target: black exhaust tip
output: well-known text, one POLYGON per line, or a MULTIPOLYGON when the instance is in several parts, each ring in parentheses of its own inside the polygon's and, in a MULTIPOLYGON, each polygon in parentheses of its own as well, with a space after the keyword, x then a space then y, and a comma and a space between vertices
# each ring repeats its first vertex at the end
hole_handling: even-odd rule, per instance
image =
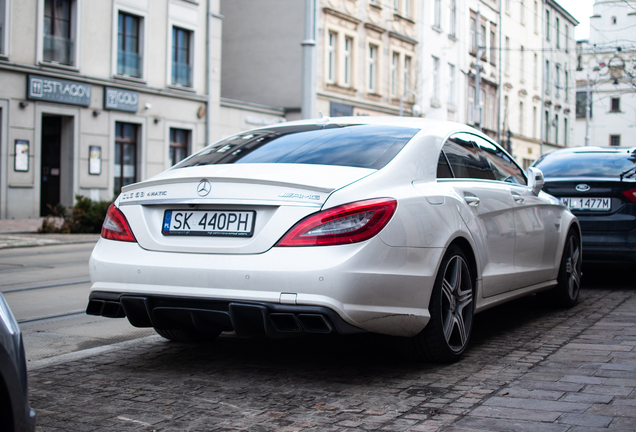
POLYGON ((317 314, 299 314, 298 319, 302 325, 304 330, 309 333, 330 333, 333 329, 333 328, 327 319, 323 315, 317 314))
POLYGON ((282 332, 301 332, 302 328, 292 313, 273 313, 269 315, 269 319, 277 331, 282 332))

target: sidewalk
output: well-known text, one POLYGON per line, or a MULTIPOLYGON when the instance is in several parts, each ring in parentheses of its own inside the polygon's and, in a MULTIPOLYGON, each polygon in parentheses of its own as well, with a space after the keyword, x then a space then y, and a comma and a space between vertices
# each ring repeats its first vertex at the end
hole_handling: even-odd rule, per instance
POLYGON ((42 234, 37 232, 38 228, 42 225, 42 218, 35 218, 33 219, 0 219, 0 249, 59 244, 81 243, 96 242, 99 238, 99 234, 42 234))

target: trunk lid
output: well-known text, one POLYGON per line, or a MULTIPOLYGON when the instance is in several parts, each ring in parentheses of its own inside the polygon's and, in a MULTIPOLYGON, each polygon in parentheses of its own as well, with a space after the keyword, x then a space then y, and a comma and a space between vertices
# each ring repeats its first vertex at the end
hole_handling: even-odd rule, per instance
POLYGON ((374 169, 319 165, 281 164, 235 164, 199 166, 169 170, 144 182, 124 187, 118 201, 119 208, 124 213, 141 248, 156 251, 201 253, 249 254, 266 252, 298 221, 308 215, 319 211, 331 193, 375 172, 374 169), (238 219, 253 225, 251 233, 232 231, 218 231, 212 220, 238 219), (175 236, 174 229, 177 225, 180 229, 175 236), (166 212, 171 212, 167 219, 166 212))

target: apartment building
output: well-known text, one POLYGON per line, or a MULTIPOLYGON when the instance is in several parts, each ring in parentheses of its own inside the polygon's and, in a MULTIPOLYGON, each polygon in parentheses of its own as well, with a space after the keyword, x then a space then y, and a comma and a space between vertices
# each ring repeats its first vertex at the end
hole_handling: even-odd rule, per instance
POLYGON ((526 168, 541 154, 541 129, 542 95, 543 81, 541 65, 543 60, 542 0, 502 0, 501 26, 502 54, 502 76, 501 121, 502 141, 517 160, 526 168))
POLYGON ((542 64, 543 78, 541 124, 542 153, 570 145, 574 142, 573 137, 575 114, 575 97, 574 74, 576 63, 576 47, 573 36, 575 26, 580 23, 556 2, 552 0, 545 0, 543 11, 543 53, 542 64))
MULTIPOLYGON (((422 2, 414 0, 316 0, 315 14, 316 28, 316 111, 330 116, 355 115, 399 115, 401 105, 404 113, 409 115, 421 94, 417 77, 421 72, 419 57, 419 19, 422 2)), ((300 118, 302 65, 301 43, 304 39, 304 2, 296 0, 221 0, 221 13, 224 18, 222 77, 222 95, 224 99, 274 106, 283 108, 287 119, 300 118)))
POLYGON ((636 38, 636 1, 606 1, 598 0, 593 7, 593 15, 590 19, 590 39, 577 42, 576 96, 576 140, 573 144, 579 146, 583 145, 629 147, 634 146, 633 132, 636 125, 636 38), (590 99, 589 126, 586 118, 586 103, 589 91, 590 99))
POLYGON ((120 0, 102 1, 72 0, 0 0, 0 201, 0 218, 30 218, 48 214, 49 206, 72 205, 77 194, 96 199, 111 199, 119 193, 121 187, 157 174, 203 145, 214 135, 215 122, 219 122, 221 21, 218 0, 120 0))

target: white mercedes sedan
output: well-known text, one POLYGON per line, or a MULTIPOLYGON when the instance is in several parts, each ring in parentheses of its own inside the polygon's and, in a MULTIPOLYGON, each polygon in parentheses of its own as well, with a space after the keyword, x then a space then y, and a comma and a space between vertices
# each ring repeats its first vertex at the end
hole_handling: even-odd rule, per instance
POLYGON ((562 306, 573 306, 578 299, 582 259, 580 226, 576 217, 555 198, 541 191, 544 179, 540 170, 531 167, 527 175, 504 150, 486 136, 463 124, 431 120, 383 117, 344 117, 288 123, 246 131, 208 146, 159 175, 142 182, 126 186, 108 212, 100 238, 90 258, 91 289, 87 314, 117 318, 126 317, 134 327, 153 327, 162 337, 179 342, 210 341, 222 332, 278 338, 313 333, 348 333, 371 332, 395 336, 403 352, 424 361, 447 362, 456 360, 468 346, 475 313, 525 295, 540 292, 562 306))

